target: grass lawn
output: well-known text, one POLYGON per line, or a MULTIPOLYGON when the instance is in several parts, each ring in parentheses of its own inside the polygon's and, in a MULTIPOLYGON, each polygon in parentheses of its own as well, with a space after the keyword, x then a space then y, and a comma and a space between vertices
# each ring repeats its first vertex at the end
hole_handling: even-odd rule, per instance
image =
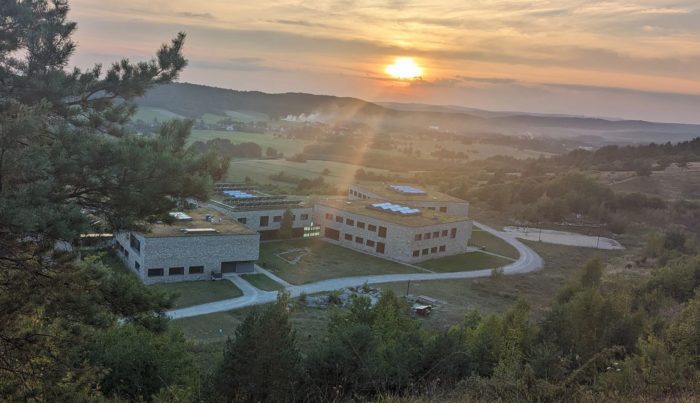
POLYGON ((472 233, 472 237, 469 241, 469 245, 475 246, 484 247, 484 250, 489 252, 498 254, 515 259, 519 257, 518 250, 503 240, 485 231, 475 228, 472 233))
POLYGON ((241 291, 231 282, 226 280, 220 281, 193 281, 173 283, 156 284, 150 286, 170 293, 179 295, 174 302, 174 308, 179 308, 201 304, 226 299, 238 297, 243 295, 241 291))
POLYGON ((271 278, 263 274, 258 273, 254 274, 245 274, 241 275, 242 278, 257 288, 266 291, 275 291, 284 289, 284 286, 271 279, 271 278))
POLYGON ((435 272, 455 272, 494 268, 504 266, 512 262, 511 261, 495 256, 479 252, 471 252, 463 254, 450 256, 429 260, 418 264, 420 266, 435 272))
POLYGON ((416 270, 404 265, 351 250, 316 239, 298 240, 261 243, 259 264, 285 280, 293 284, 301 284, 342 277, 379 274, 395 274, 416 272, 416 270), (275 254, 297 248, 309 248, 310 252, 295 265, 290 264, 280 258, 275 254))

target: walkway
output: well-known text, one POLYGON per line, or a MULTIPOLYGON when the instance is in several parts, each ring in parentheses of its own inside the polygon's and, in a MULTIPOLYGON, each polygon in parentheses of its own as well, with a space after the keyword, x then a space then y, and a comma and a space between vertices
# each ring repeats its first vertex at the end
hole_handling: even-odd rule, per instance
MULTIPOLYGON (((371 284, 377 284, 395 282, 439 280, 481 278, 490 276, 493 269, 485 269, 473 271, 441 273, 417 273, 347 277, 300 285, 292 285, 261 268, 255 268, 261 273, 284 285, 293 298, 303 293, 308 294, 331 291, 343 288, 361 286, 366 283, 371 284)), ((245 294, 241 297, 172 310, 167 313, 170 318, 175 319, 201 315, 238 309, 246 307, 274 302, 277 297, 277 291, 260 291, 236 275, 225 277, 235 283, 245 294)), ((514 234, 499 231, 480 223, 474 222, 476 227, 502 239, 517 249, 520 255, 517 260, 503 267, 503 273, 507 275, 522 274, 535 271, 543 267, 543 261, 539 255, 527 246, 515 238, 514 234)))

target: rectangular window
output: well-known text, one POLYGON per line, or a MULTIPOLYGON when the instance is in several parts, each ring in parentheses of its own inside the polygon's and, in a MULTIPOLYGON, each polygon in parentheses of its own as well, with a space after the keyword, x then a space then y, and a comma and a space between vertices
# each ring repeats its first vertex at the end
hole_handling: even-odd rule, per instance
POLYGON ((292 220, 293 222, 297 220, 296 215, 292 215, 292 220))
POLYGON ((457 228, 452 228, 451 230, 450 237, 452 238, 456 238, 457 228))
POLYGON ((419 257, 420 255, 420 250, 414 250, 412 254, 413 257, 419 257))
POLYGON ((139 239, 133 234, 130 234, 130 247, 138 253, 140 253, 140 243, 139 239))
POLYGON ((313 226, 305 226, 304 228, 303 237, 305 238, 316 237, 320 236, 320 228, 322 227, 315 225, 311 225, 313 226))
POLYGON ((129 255, 129 251, 126 249, 124 249, 124 253, 125 257, 127 257, 128 259, 129 255))
POLYGON ((431 233, 429 232, 424 234, 424 239, 431 239, 431 233))
POLYGON ((348 219, 350 218, 346 219, 346 224, 352 226, 354 226, 354 220, 352 219, 348 219))
POLYGON ((439 210, 441 212, 446 213, 447 211, 447 207, 440 207, 439 210))
POLYGON ((433 247, 432 246, 431 251, 432 254, 437 253, 438 248, 437 247, 433 247))
POLYGON ((417 241, 421 241, 422 239, 422 234, 417 234, 414 236, 414 240, 417 241))
POLYGON ((309 215, 307 214, 301 214, 300 219, 303 221, 305 221, 309 219, 309 215))
POLYGON ((326 213, 325 215, 325 219, 328 220, 333 220, 333 215, 329 213, 326 213))
POLYGON ((269 225, 269 216, 260 216, 260 225, 261 227, 265 227, 269 225))
POLYGON ((274 216, 273 218, 273 222, 281 222, 282 220, 282 216, 274 216))
POLYGON ((184 273, 184 267, 173 267, 169 268, 169 275, 183 275, 184 273))
POLYGON ((448 236, 448 230, 443 230, 442 232, 442 236, 444 237, 448 236))
POLYGON ((355 237, 355 242, 359 244, 363 244, 364 243, 364 239, 361 237, 355 237))
POLYGON ((375 245, 375 241, 367 239, 369 240, 366 241, 366 245, 370 247, 374 247, 375 245))
POLYGON ((336 216, 336 219, 335 217, 336 222, 341 223, 343 223, 344 222, 344 218, 340 216, 336 216))
POLYGON ((445 245, 441 245, 439 248, 440 253, 441 252, 445 252, 446 251, 446 247, 445 245))
POLYGON ((247 218, 243 217, 239 218, 238 217, 237 221, 242 224, 246 224, 247 222, 247 218))
POLYGON ((428 207, 428 211, 429 210, 435 211, 436 209, 436 207, 428 207))
POLYGON ((385 252, 385 244, 381 242, 377 242, 376 245, 376 252, 382 254, 386 253, 385 252))
POLYGON ((435 231, 432 236, 434 237, 432 238, 438 238, 440 236, 440 232, 439 231, 435 231))
POLYGON ((377 229, 376 225, 370 224, 369 223, 367 228, 369 232, 370 231, 375 232, 377 229))
POLYGON ((138 261, 135 261, 134 264, 135 269, 138 271, 140 271, 140 265, 138 261))
POLYGON ((429 253, 429 249, 427 248, 426 248, 422 250, 422 255, 427 255, 429 253))
POLYGON ((151 268, 153 269, 148 269, 147 274, 148 277, 154 277, 163 276, 164 274, 164 269, 162 268, 151 268))
POLYGON ((190 266, 189 269, 189 274, 203 274, 204 270, 204 266, 190 266))
POLYGON ((363 229, 365 228, 365 223, 363 222, 358 221, 356 224, 358 228, 363 229))
POLYGON ((352 241, 353 239, 353 238, 352 234, 346 233, 344 236, 345 240, 352 241))
POLYGON ((379 225, 378 232, 378 236, 382 238, 386 238, 387 236, 387 231, 386 227, 380 226, 379 225))

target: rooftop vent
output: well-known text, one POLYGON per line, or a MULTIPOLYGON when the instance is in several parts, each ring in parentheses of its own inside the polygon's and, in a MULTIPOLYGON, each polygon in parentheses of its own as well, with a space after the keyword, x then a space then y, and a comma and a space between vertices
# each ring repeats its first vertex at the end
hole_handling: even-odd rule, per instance
POLYGON ((192 217, 188 215, 183 212, 170 212, 169 215, 179 221, 192 221, 192 217))
POLYGON ((211 228, 184 228, 180 230, 185 234, 201 234, 218 233, 217 229, 211 228))
POLYGON ((404 194, 413 195, 426 195, 427 193, 423 190, 415 187, 404 185, 389 185, 390 189, 396 192, 404 194))
POLYGON ((379 210, 385 212, 404 216, 417 215, 421 213, 421 210, 419 209, 387 202, 381 203, 375 203, 368 205, 368 208, 379 210))

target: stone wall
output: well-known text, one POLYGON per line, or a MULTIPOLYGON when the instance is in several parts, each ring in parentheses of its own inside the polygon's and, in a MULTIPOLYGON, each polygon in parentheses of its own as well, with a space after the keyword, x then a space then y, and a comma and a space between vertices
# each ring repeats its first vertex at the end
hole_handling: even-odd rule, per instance
POLYGON ((323 205, 316 205, 314 211, 314 222, 321 226, 321 235, 325 237, 327 227, 341 232, 337 244, 346 247, 383 257, 410 263, 415 263, 427 260, 466 252, 468 241, 471 235, 472 222, 467 220, 449 223, 417 227, 401 225, 391 221, 370 217, 323 205), (376 250, 378 242, 385 243, 384 254, 376 250), (386 228, 386 238, 379 237, 379 227, 386 228), (425 233, 431 233, 430 239, 423 239, 425 233), (344 218, 342 223, 335 221, 338 216, 344 218), (376 226, 376 231, 370 231, 370 225, 376 226), (416 240, 416 234, 421 234, 421 240, 416 240), (415 250, 419 251, 419 256, 413 256, 415 250), (358 227, 358 222, 364 224, 364 228, 358 227), (439 233, 439 237, 432 237, 435 232, 439 233), (455 229, 455 237, 450 236, 455 229), (375 245, 367 245, 368 240, 375 245), (422 253, 424 249, 428 250, 427 254, 422 253), (352 220, 352 224, 348 224, 348 219, 352 220), (346 235, 351 238, 346 240, 346 235), (444 250, 440 251, 442 245, 444 250))

